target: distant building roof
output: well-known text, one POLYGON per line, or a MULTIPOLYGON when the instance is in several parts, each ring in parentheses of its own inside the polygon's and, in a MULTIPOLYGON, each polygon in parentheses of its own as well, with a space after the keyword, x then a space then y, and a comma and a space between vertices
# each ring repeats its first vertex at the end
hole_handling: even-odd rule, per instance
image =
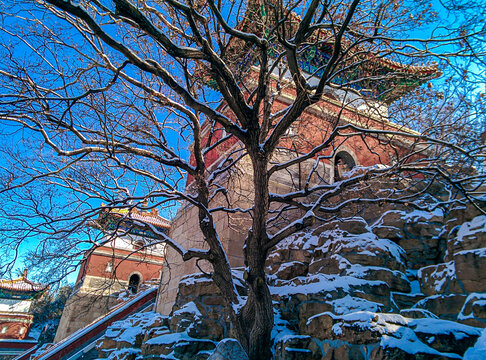
POLYGON ((23 295, 33 295, 40 292, 44 291, 48 287, 42 284, 35 283, 27 279, 27 268, 21 277, 16 279, 10 280, 6 280, 4 279, 0 280, 0 297, 10 297, 10 295, 16 298, 15 294, 23 293, 23 295))
POLYGON ((149 211, 145 211, 134 208, 111 208, 107 207, 101 212, 99 217, 96 222, 103 230, 122 230, 127 231, 132 234, 151 237, 156 237, 150 229, 146 229, 144 225, 147 224, 154 226, 157 231, 167 232, 170 227, 171 223, 168 219, 161 217, 156 209, 152 209, 149 211))

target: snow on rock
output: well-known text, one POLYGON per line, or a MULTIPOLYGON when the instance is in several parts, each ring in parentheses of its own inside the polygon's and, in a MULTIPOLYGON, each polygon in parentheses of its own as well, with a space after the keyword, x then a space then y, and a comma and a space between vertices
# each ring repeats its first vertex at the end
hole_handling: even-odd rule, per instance
POLYGON ((229 359, 236 360, 249 360, 248 356, 241 345, 237 340, 231 338, 227 338, 220 341, 216 347, 213 353, 207 360, 225 360, 229 359))
POLYGON ((397 314, 379 313, 363 311, 340 315, 329 312, 318 314, 308 319, 306 326, 301 330, 305 334, 326 341, 343 341, 351 345, 356 346, 363 344, 379 344, 381 349, 394 348, 409 354, 429 354, 457 358, 464 353, 466 349, 474 343, 482 331, 473 327, 444 320, 427 318, 421 319, 410 319, 397 314))
MULTIPOLYGON (((151 311, 146 312, 136 313, 123 320, 117 321, 111 324, 107 329, 104 335, 97 343, 97 349, 106 355, 111 357, 115 349, 135 348, 139 349, 146 334, 151 332, 153 330, 161 328, 166 321, 167 318, 158 313, 151 311)), ((132 354, 128 350, 127 354, 132 354)), ((116 354, 112 356, 119 356, 116 354)), ((166 331, 168 330, 165 326, 166 331)))
POLYGON ((404 213, 402 219, 409 223, 414 223, 422 221, 433 222, 442 222, 444 214, 443 209, 437 208, 431 211, 415 210, 404 213))
POLYGON ((440 318, 428 310, 422 309, 402 309, 404 310, 400 310, 400 315, 410 318, 427 318, 438 319, 440 318))
POLYGON ((190 313, 197 317, 202 317, 202 315, 201 313, 194 302, 190 302, 185 304, 181 307, 181 308, 173 312, 172 316, 180 316, 181 314, 190 313))
POLYGON ((120 349, 116 349, 110 353, 108 357, 107 358, 108 360, 127 359, 134 359, 141 355, 141 349, 135 348, 122 348, 120 349))
POLYGON ((413 328, 415 332, 425 333, 433 335, 439 335, 444 334, 453 336, 457 340, 461 340, 473 336, 479 337, 481 330, 475 327, 470 326, 451 321, 438 319, 426 318, 420 319, 413 319, 407 323, 408 325, 413 328))
POLYGON ((392 241, 385 239, 380 239, 370 232, 358 235, 352 235, 340 230, 334 230, 330 231, 326 231, 321 234, 321 238, 325 240, 321 246, 315 249, 316 254, 338 254, 347 259, 350 263, 373 266, 383 266, 393 270, 400 270, 404 271, 404 259, 405 253, 403 249, 392 241))
POLYGON ((427 310, 433 313, 442 319, 449 320, 457 320, 457 315, 460 311, 463 306, 467 296, 463 294, 439 294, 437 295, 429 296, 417 302, 413 307, 414 308, 427 310))
POLYGON ((463 359, 466 360, 482 360, 486 359, 486 329, 484 329, 481 334, 474 346, 468 349, 465 353, 463 359))
POLYGON ((307 250, 312 249, 318 246, 319 238, 315 235, 309 232, 299 232, 288 237, 279 243, 276 247, 276 249, 295 249, 297 250, 302 249, 307 250))
POLYGON ((405 224, 410 224, 422 222, 435 222, 439 223, 443 221, 444 214, 442 210, 438 208, 432 211, 414 210, 410 211, 396 210, 391 210, 387 211, 381 215, 379 219, 372 225, 373 228, 382 226, 403 229, 405 224))
POLYGON ((411 292, 411 284, 407 277, 404 273, 397 270, 392 270, 385 268, 381 267, 369 266, 364 266, 357 264, 350 264, 342 273, 342 275, 346 275, 368 280, 378 280, 386 282, 392 291, 405 292, 411 292))
POLYGON ((418 270, 417 276, 420 283, 420 287, 423 293, 428 296, 436 294, 449 293, 463 293, 461 286, 457 280, 454 260, 449 262, 425 267, 418 270))
POLYGON ((471 293, 467 297, 461 310, 458 316, 458 321, 459 319, 461 322, 476 326, 486 327, 486 293, 471 293))
POLYGON ((322 353, 320 348, 317 344, 316 341, 309 336, 303 335, 289 335, 281 338, 276 342, 275 349, 275 359, 322 359, 322 353))
POLYGON ((179 333, 170 333, 151 338, 143 343, 141 348, 143 357, 158 357, 162 355, 166 358, 172 356, 173 358, 180 359, 183 355, 186 358, 193 358, 199 352, 212 350, 216 347, 213 341, 205 339, 197 339, 190 336, 185 332, 181 332, 179 333))
POLYGON ((454 352, 463 355, 467 348, 473 345, 481 333, 480 329, 451 321, 436 319, 424 318, 422 319, 415 319, 408 323, 409 325, 423 342, 436 349, 443 352, 454 352))
POLYGON ((454 260, 457 279, 461 282, 466 293, 481 292, 486 292, 486 272, 483 270, 486 269, 486 247, 478 248, 479 249, 465 250, 461 251, 454 254, 454 260))
POLYGON ((461 359, 461 356, 457 354, 444 354, 428 346, 420 341, 410 329, 404 329, 403 334, 399 337, 383 335, 380 342, 380 351, 381 349, 390 356, 390 352, 394 354, 393 358, 406 358, 406 354, 414 355, 414 357, 421 358, 434 358, 439 357, 442 359, 461 359))
POLYGON ((185 332, 180 332, 178 333, 171 333, 165 334, 152 338, 145 342, 145 344, 150 345, 163 345, 172 344, 179 341, 183 340, 187 340, 188 341, 193 339, 185 332))
POLYGON ((448 253, 451 255, 464 250, 470 250, 479 248, 483 247, 486 242, 486 215, 482 215, 476 217, 470 221, 463 224, 456 229, 451 232, 450 236, 451 238, 448 243, 448 253), (455 238, 452 233, 456 231, 455 238))
POLYGON ((309 266, 305 263, 298 261, 289 261, 291 262, 286 262, 280 265, 276 272, 275 271, 274 277, 277 278, 287 280, 294 278, 298 276, 304 276, 307 274, 309 266))
POLYGON ((333 307, 333 313, 338 315, 347 314, 354 311, 359 310, 367 311, 376 312, 380 311, 383 307, 383 305, 379 303, 356 297, 353 297, 347 294, 345 297, 327 302, 333 307))
POLYGON ((344 296, 354 289, 359 289, 377 286, 386 286, 386 283, 379 281, 371 281, 359 279, 351 276, 343 276, 320 274, 314 274, 304 277, 300 277, 287 281, 281 281, 278 286, 270 286, 270 292, 278 297, 283 297, 294 294, 315 294, 320 293, 326 295, 325 297, 330 300, 333 298, 333 293, 338 293, 344 296))
POLYGON ((271 337, 275 343, 284 338, 297 335, 291 328, 290 323, 286 320, 282 318, 282 314, 274 307, 274 326, 272 330, 271 337))

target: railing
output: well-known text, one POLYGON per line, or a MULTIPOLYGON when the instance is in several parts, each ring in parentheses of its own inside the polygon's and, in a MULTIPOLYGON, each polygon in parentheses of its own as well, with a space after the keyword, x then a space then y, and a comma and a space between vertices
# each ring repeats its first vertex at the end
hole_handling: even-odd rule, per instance
POLYGON ((65 360, 69 359, 72 360, 76 359, 85 353, 85 349, 89 350, 93 348, 95 343, 104 333, 107 327, 116 321, 121 320, 132 314, 146 309, 155 302, 157 290, 156 286, 149 287, 149 289, 142 291, 131 298, 117 305, 106 314, 94 320, 94 321, 55 344, 39 354, 36 354, 32 359, 31 356, 34 352, 30 350, 16 357, 12 360, 25 360, 30 358, 32 360, 65 360))

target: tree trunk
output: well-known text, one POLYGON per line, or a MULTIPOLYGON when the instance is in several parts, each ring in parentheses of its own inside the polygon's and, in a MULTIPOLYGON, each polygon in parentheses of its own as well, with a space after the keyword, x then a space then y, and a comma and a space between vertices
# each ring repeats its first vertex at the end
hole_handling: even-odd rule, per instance
POLYGON ((266 216, 268 212, 268 186, 267 167, 268 159, 263 153, 253 153, 252 160, 254 175, 255 197, 254 201, 253 224, 246 241, 245 252, 245 257, 247 264, 247 269, 246 280, 249 287, 249 297, 243 313, 249 331, 248 338, 248 347, 247 349, 250 360, 271 359, 271 332, 273 328, 273 309, 271 295, 267 284, 265 270, 265 263, 268 252, 264 250, 268 239, 266 225, 266 216))

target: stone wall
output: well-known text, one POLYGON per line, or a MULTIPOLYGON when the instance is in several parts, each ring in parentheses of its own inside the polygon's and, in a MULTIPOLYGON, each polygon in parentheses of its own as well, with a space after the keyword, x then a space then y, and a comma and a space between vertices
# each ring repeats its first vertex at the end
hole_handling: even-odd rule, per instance
MULTIPOLYGON (((208 262, 200 261, 197 265, 195 260, 184 262, 178 253, 168 246, 166 250, 166 258, 162 273, 156 309, 160 313, 166 315, 170 313, 176 297, 180 279, 185 275, 204 271, 211 272, 211 266, 208 262)), ((217 231, 232 267, 239 267, 244 265, 242 249, 246 233, 245 229, 249 228, 249 216, 238 214, 230 214, 223 212, 213 213, 217 231)), ((186 249, 194 248, 203 249, 208 249, 200 229, 198 209, 190 204, 184 203, 173 220, 169 234, 172 239, 186 249)), ((251 202, 253 192, 250 181, 248 181, 247 163, 244 159, 238 168, 228 177, 220 179, 220 183, 231 189, 238 189, 238 191, 229 191, 227 196, 233 206, 248 207, 251 202)), ((218 194, 211 203, 211 207, 228 206, 227 198, 222 194, 218 194)))
POLYGON ((62 340, 76 331, 82 328, 94 320, 108 312, 117 302, 117 296, 108 294, 79 292, 70 297, 66 303, 56 334, 54 341, 56 343, 62 340))
MULTIPOLYGON (((486 230, 486 218, 471 207, 449 211, 437 209, 423 211, 401 206, 374 210, 374 216, 349 218, 317 224, 312 228, 295 234, 278 245, 270 255, 268 262, 268 279, 273 300, 275 326, 272 335, 275 360, 308 359, 338 359, 347 360, 364 359, 387 360, 410 359, 459 359, 474 345, 486 326, 486 281, 483 272, 486 256, 484 245, 486 230)), ((165 325, 153 336, 146 335, 138 350, 144 359, 159 356, 172 356, 178 359, 213 359, 213 349, 219 340, 234 336, 218 289, 209 277, 203 274, 185 276, 179 284, 177 298, 169 317, 164 317, 165 325)), ((242 270, 232 270, 240 295, 245 295, 242 270)))

